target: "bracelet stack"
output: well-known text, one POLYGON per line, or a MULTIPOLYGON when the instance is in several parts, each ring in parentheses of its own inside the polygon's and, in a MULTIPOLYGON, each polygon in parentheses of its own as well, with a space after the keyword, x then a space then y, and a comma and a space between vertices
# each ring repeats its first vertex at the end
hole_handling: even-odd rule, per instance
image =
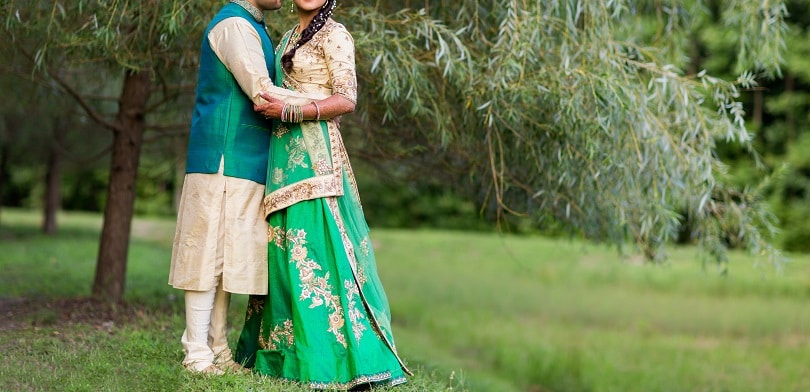
POLYGON ((303 111, 301 105, 293 105, 285 104, 282 108, 281 115, 281 121, 291 123, 299 123, 303 121, 303 111))

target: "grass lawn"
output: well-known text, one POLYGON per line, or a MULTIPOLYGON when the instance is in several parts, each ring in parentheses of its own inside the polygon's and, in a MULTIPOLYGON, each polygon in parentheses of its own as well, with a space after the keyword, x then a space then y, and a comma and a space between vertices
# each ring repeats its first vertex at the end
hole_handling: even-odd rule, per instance
MULTIPOLYGON (((572 241, 463 232, 376 230, 371 233, 382 278, 391 304, 397 344, 400 354, 417 373, 401 391, 810 391, 807 365, 810 361, 810 257, 793 255, 780 272, 770 267, 756 267, 753 259, 733 253, 728 277, 702 266, 694 248, 673 248, 669 263, 659 266, 646 265, 607 248, 572 241)), ((11 320, 0 321, 0 350, 6 358, 0 366, 0 390, 58 390, 287 391, 306 390, 289 383, 253 376, 228 375, 220 378, 192 377, 182 369, 179 337, 183 328, 182 293, 166 285, 173 232, 172 220, 136 219, 128 267, 126 304, 114 309, 75 299, 88 296, 94 273, 100 215, 69 213, 59 215, 60 233, 52 238, 38 233, 38 214, 5 208, 0 215, 0 316, 11 320)), ((234 296, 230 318, 232 342, 237 338, 247 298, 234 296)))

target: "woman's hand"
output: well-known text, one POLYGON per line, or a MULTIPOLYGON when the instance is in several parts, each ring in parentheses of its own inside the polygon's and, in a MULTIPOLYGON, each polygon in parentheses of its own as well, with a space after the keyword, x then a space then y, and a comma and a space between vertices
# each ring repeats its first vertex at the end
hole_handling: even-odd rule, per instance
MULTIPOLYGON (((291 121, 296 122, 316 120, 324 120, 333 119, 339 126, 340 116, 354 111, 355 107, 355 103, 340 95, 335 94, 324 99, 315 101, 311 103, 303 105, 289 105, 285 114, 286 118, 281 121, 291 121)), ((264 92, 260 92, 260 96, 268 103, 254 105, 254 110, 268 118, 281 119, 283 110, 286 104, 282 100, 276 99, 264 92)))
POLYGON ((281 116, 282 109, 284 105, 284 102, 263 93, 259 93, 263 98, 269 102, 259 105, 254 105, 254 111, 258 112, 265 116, 265 118, 270 118, 279 119, 281 116))

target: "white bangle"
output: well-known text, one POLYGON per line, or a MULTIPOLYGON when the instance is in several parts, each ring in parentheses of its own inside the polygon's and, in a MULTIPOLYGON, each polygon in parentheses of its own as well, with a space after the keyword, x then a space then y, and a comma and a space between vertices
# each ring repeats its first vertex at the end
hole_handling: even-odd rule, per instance
POLYGON ((316 121, 320 120, 320 109, 316 102, 314 101, 311 103, 315 106, 316 110, 316 115, 315 119, 316 121))

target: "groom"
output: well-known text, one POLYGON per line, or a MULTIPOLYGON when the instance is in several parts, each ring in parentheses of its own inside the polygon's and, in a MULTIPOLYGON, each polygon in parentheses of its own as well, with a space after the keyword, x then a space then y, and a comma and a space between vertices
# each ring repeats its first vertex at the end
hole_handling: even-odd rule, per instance
POLYGON ((196 97, 191 127, 185 176, 179 208, 168 284, 185 292, 186 327, 181 339, 185 357, 181 364, 191 372, 220 375, 228 371, 241 371, 242 367, 233 361, 227 338, 227 316, 231 293, 267 294, 267 228, 262 205, 272 122, 253 110, 254 104, 266 103, 259 94, 264 91, 274 98, 298 105, 313 102, 304 95, 274 86, 270 76, 275 74, 275 57, 272 43, 264 23, 264 11, 280 9, 282 0, 232 0, 219 11, 208 26, 202 41, 196 97))

